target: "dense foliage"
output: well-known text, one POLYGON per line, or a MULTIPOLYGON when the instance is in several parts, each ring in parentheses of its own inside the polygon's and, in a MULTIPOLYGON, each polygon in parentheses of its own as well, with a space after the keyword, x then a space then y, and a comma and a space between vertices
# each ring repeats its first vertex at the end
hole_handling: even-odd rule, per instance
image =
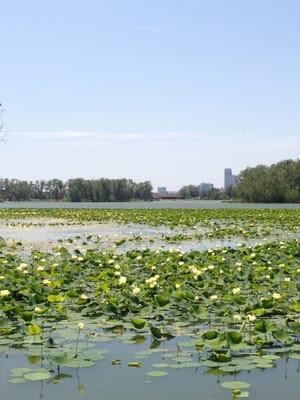
POLYGON ((198 186, 194 185, 187 185, 183 187, 179 190, 179 194, 185 199, 195 199, 197 198, 205 200, 217 200, 228 199, 232 197, 232 195, 231 191, 224 191, 220 189, 216 188, 213 188, 209 190, 205 191, 200 191, 198 186))
POLYGON ((18 201, 39 200, 68 200, 74 202, 88 201, 93 202, 123 201, 138 200, 147 200, 152 198, 152 188, 151 183, 147 181, 139 183, 136 183, 131 180, 123 179, 107 179, 89 180, 78 178, 64 182, 58 179, 34 181, 25 181, 13 179, 0 179, 0 200, 18 201))
MULTIPOLYGON (((185 227, 196 228, 200 224, 205 227, 210 227, 216 230, 217 228, 226 226, 226 231, 233 231, 236 235, 244 232, 255 231, 263 227, 270 229, 272 228, 280 230, 298 231, 300 226, 300 212, 298 208, 282 209, 229 209, 123 209, 111 209, 59 208, 46 208, 32 209, 28 208, 12 209, 6 209, 0 209, 0 219, 22 220, 22 224, 26 224, 26 219, 31 218, 40 218, 40 224, 43 218, 48 218, 53 219, 52 223, 58 222, 62 219, 71 223, 79 224, 88 222, 97 223, 104 223, 108 222, 145 224, 153 226, 185 227)), ((218 231, 218 235, 222 234, 218 231)))
POLYGON ((276 202, 300 202, 300 159, 297 160, 287 160, 274 164, 269 167, 264 165, 259 165, 254 168, 247 168, 240 173, 238 177, 238 184, 235 190, 235 195, 245 201, 250 202, 259 202, 263 203, 276 202))

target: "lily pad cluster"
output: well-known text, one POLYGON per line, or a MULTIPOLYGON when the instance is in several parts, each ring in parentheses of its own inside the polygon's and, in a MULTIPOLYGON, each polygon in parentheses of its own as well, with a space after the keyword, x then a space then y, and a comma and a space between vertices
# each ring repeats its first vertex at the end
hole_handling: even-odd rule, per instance
MULTIPOLYGON (((88 242, 93 240, 93 236, 85 238, 86 244, 71 247, 62 242, 49 251, 33 250, 24 254, 17 251, 17 244, 10 246, 4 241, 0 241, 0 348, 6 352, 16 349, 27 354, 35 368, 12 369, 10 381, 16 383, 39 380, 64 379, 60 368, 87 368, 102 360, 106 352, 94 345, 119 338, 124 344, 144 343, 147 338, 151 338, 150 355, 164 342, 172 341, 177 347, 176 353, 162 353, 162 359, 152 364, 152 370, 144 371, 148 379, 167 376, 170 369, 205 367, 208 373, 219 375, 233 375, 245 370, 274 368, 281 355, 286 354, 298 361, 300 352, 300 252, 299 239, 289 239, 259 244, 253 247, 241 244, 235 248, 225 247, 202 251, 183 251, 172 249, 134 249, 120 254, 115 249, 103 250, 87 246, 88 242), (187 342, 180 341, 181 336, 188 337, 187 342)), ((217 232, 223 229, 225 235, 268 235, 272 230, 281 228, 293 233, 299 231, 299 212, 294 210, 170 210, 61 210, 0 210, 0 218, 41 218, 66 219, 67 223, 79 223, 115 221, 125 223, 130 222, 157 225, 196 227, 199 223, 217 232)), ((222 382, 223 387, 231 390, 235 398, 247 397, 247 383, 222 382)), ((148 355, 141 353, 126 365, 133 368, 144 368, 140 359, 148 355)), ((110 364, 116 368, 123 362, 116 358, 110 364)), ((180 235, 178 241, 185 240, 180 235)))

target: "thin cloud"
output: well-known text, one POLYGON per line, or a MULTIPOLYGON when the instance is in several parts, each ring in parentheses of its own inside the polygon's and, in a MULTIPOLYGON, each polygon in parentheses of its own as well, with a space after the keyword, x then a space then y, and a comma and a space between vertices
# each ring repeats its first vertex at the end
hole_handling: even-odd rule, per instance
POLYGON ((56 143, 75 146, 83 146, 88 147, 106 143, 141 144, 150 144, 167 145, 176 143, 178 146, 187 145, 194 142, 194 148, 200 148, 209 152, 224 154, 239 153, 246 153, 258 154, 262 152, 272 153, 278 151, 279 149, 289 151, 294 148, 298 140, 298 135, 273 136, 271 141, 269 136, 240 134, 232 135, 228 141, 228 135, 222 134, 217 134, 211 135, 207 133, 195 132, 182 132, 178 131, 162 132, 111 132, 89 131, 34 131, 30 132, 10 132, 7 136, 7 142, 11 140, 16 141, 32 141, 52 144, 56 143))
POLYGON ((84 131, 34 131, 32 132, 14 132, 9 136, 21 139, 28 139, 54 141, 58 141, 62 140, 67 141, 78 141, 82 142, 97 141, 129 141, 162 140, 170 141, 168 140, 199 140, 209 136, 203 134, 179 132, 145 133, 144 132, 138 133, 121 133, 84 131))

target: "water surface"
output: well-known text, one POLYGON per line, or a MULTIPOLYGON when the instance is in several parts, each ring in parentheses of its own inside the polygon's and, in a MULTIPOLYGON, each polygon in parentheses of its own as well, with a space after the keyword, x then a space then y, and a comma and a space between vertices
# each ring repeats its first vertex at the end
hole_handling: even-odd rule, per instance
POLYGON ((238 203, 224 202, 217 200, 162 200, 160 201, 155 201, 117 202, 98 202, 93 203, 89 202, 49 202, 45 201, 15 202, 6 202, 0 203, 0 208, 78 208, 103 209, 107 208, 112 209, 150 209, 181 208, 186 209, 190 208, 203 209, 224 208, 228 208, 232 209, 237 208, 300 208, 300 203, 272 203, 268 204, 262 203, 238 203))

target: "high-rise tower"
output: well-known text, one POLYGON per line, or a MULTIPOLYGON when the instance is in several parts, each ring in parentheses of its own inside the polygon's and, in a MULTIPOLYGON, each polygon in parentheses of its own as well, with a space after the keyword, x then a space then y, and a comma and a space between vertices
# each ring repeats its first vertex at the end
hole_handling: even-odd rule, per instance
POLYGON ((232 173, 232 169, 230 168, 225 168, 224 171, 224 188, 225 190, 229 188, 234 186, 235 185, 235 181, 234 177, 232 173))

